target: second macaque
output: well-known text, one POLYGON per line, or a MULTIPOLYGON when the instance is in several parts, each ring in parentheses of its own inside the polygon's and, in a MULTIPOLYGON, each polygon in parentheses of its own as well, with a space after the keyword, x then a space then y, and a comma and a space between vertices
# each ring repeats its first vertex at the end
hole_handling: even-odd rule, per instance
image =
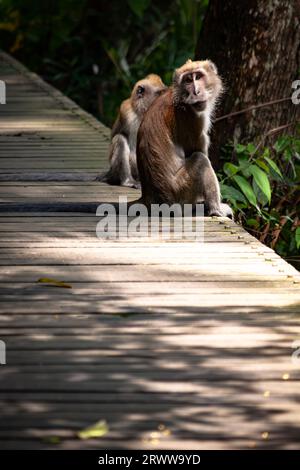
POLYGON ((166 88, 160 77, 154 74, 151 74, 136 83, 130 97, 122 102, 118 116, 113 126, 111 134, 111 142, 109 152, 109 157, 110 167, 107 173, 101 175, 96 179, 113 185, 117 185, 140 188, 136 157, 136 145, 137 133, 142 119, 145 113, 153 102, 166 88))

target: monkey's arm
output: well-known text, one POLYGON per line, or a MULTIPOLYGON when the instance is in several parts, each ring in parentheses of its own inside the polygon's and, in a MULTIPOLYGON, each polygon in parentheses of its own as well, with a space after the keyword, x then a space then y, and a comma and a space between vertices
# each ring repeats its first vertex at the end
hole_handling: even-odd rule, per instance
POLYGON ((194 152, 190 157, 185 160, 184 164, 177 173, 176 176, 177 182, 182 185, 181 188, 181 200, 188 200, 189 196, 193 199, 195 196, 197 198, 192 202, 196 203, 200 201, 204 201, 205 211, 205 215, 212 216, 233 217, 232 211, 228 205, 221 203, 221 197, 219 183, 210 161, 206 155, 200 152, 194 152))
POLYGON ((110 167, 108 171, 101 175, 96 178, 99 181, 105 182, 109 184, 116 185, 122 185, 124 179, 124 175, 126 171, 127 165, 127 161, 129 163, 129 156, 130 152, 128 143, 126 137, 121 134, 116 134, 112 139, 109 149, 109 157, 110 167))
POLYGON ((124 129, 124 123, 122 123, 122 119, 121 118, 120 113, 119 113, 116 120, 115 121, 112 128, 111 133, 111 138, 118 134, 121 134, 123 129, 124 129))
POLYGON ((125 186, 130 187, 139 188, 139 184, 134 178, 132 174, 130 160, 130 149, 127 137, 121 134, 116 134, 113 138, 110 146, 109 155, 110 167, 108 171, 104 174, 97 177, 97 180, 108 183, 108 184, 125 186))

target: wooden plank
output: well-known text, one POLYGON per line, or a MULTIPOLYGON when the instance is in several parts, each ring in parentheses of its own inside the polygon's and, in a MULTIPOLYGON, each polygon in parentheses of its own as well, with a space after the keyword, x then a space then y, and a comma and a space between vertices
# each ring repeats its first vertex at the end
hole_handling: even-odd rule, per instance
POLYGON ((273 434, 272 441, 262 439, 260 434, 256 439, 237 438, 224 437, 219 433, 211 437, 204 438, 204 434, 191 438, 172 436, 171 439, 164 438, 160 440, 150 438, 150 431, 147 436, 143 437, 140 433, 136 436, 126 439, 125 437, 117 440, 102 438, 100 444, 98 440, 81 441, 73 438, 66 439, 62 438, 59 446, 50 443, 49 438, 44 440, 37 438, 34 441, 34 437, 28 438, 19 436, 19 440, 2 438, 0 441, 0 448, 4 448, 8 450, 13 450, 17 449, 22 450, 40 450, 44 449, 51 450, 59 448, 63 450, 85 450, 114 449, 118 450, 122 449, 135 450, 141 448, 152 451, 155 449, 170 450, 178 451, 178 449, 197 450, 195 451, 208 450, 223 450, 234 449, 238 450, 245 449, 249 450, 254 448, 261 449, 273 449, 294 450, 298 442, 296 436, 292 436, 288 443, 282 436, 273 434))
POLYGON ((15 313, 31 314, 35 313, 40 314, 80 313, 109 314, 121 314, 138 312, 165 311, 163 310, 176 311, 185 309, 187 314, 190 310, 194 311, 198 308, 210 308, 213 313, 213 308, 219 308, 222 312, 222 308, 243 307, 246 301, 248 308, 253 307, 261 308, 268 307, 287 307, 296 311, 299 310, 299 291, 290 292, 264 293, 257 293, 249 298, 247 295, 235 294, 230 293, 214 295, 197 294, 193 295, 180 294, 166 295, 162 293, 155 294, 155 298, 145 295, 123 295, 118 291, 109 293, 103 296, 78 298, 70 295, 69 298, 53 297, 49 294, 45 305, 45 300, 34 299, 34 302, 22 298, 21 300, 17 299, 14 302, 6 301, 1 302, 1 313, 7 313, 13 309, 15 313))
MULTIPOLYGON (((0 302, 6 300, 19 300, 23 298, 33 300, 64 298, 68 299, 71 295, 83 300, 85 295, 92 295, 94 300, 99 296, 118 292, 122 295, 135 295, 138 289, 138 294, 157 295, 165 294, 163 295, 175 294, 183 294, 216 295, 229 293, 253 296, 257 293, 282 293, 298 293, 295 289, 294 285, 291 281, 272 283, 272 281, 265 285, 255 283, 252 287, 243 283, 219 283, 179 281, 165 282, 162 287, 161 280, 157 282, 140 282, 136 283, 126 282, 114 282, 90 283, 87 282, 83 284, 77 283, 72 283, 72 292, 68 289, 57 288, 37 283, 32 285, 16 283, 0 283, 0 294, 1 298, 0 302)), ((300 285, 298 290, 300 291, 300 285)))
MULTIPOLYGON (((196 391, 199 385, 204 384, 210 374, 212 382, 217 382, 219 387, 221 382, 238 382, 245 381, 245 383, 263 380, 264 382, 277 381, 283 383, 282 377, 288 370, 290 375, 290 381, 297 382, 300 377, 299 368, 291 369, 287 361, 271 367, 260 358, 257 368, 253 367, 254 353, 252 357, 252 364, 247 365, 245 361, 237 363, 233 363, 231 371, 225 375, 224 370, 208 357, 203 356, 192 362, 190 370, 178 367, 168 368, 166 364, 159 367, 151 367, 150 363, 146 369, 140 363, 122 363, 124 369, 126 365, 126 372, 116 363, 107 363, 106 367, 97 367, 96 363, 88 367, 84 364, 67 364, 64 368, 47 364, 47 373, 42 373, 43 363, 43 357, 44 353, 40 353, 39 358, 41 366, 36 371, 37 364, 31 367, 23 365, 7 367, 3 375, 3 382, 0 386, 1 390, 7 390, 12 387, 15 391, 16 374, 18 374, 19 389, 32 391, 32 384, 36 379, 40 385, 38 392, 54 390, 64 390, 64 384, 69 383, 68 390, 86 390, 86 386, 80 384, 74 384, 76 375, 88 375, 93 388, 106 392, 113 389, 113 383, 117 383, 129 381, 128 388, 125 382, 123 393, 128 393, 135 390, 136 394, 139 389, 139 382, 161 382, 177 384, 179 393, 183 390, 185 381, 189 383, 188 391, 196 391), (201 362, 212 363, 210 367, 199 367, 201 362), (105 376, 106 380, 103 385, 101 379, 105 376), (182 376, 180 382, 178 379, 178 375, 182 376), (49 383, 49 390, 46 389, 49 383)), ((179 358, 161 348, 159 352, 167 352, 169 361, 178 362, 179 358)), ((158 391, 157 387, 153 389, 147 386, 148 393, 158 391)), ((120 341, 120 338, 114 338, 115 341, 120 341)), ((162 386, 162 392, 167 390, 162 386)), ((193 354, 191 347, 188 351, 193 354)), ((230 360, 230 355, 226 360, 230 360)))
POLYGON ((235 282, 244 281, 242 282, 255 281, 262 282, 271 280, 278 281, 285 279, 290 279, 294 281, 294 274, 289 274, 279 270, 274 271, 274 269, 264 270, 257 270, 258 265, 254 265, 251 269, 248 266, 244 267, 231 267, 229 272, 227 264, 222 270, 220 265, 214 269, 209 269, 207 263, 204 266, 194 265, 192 270, 190 265, 178 265, 174 264, 171 266, 161 263, 158 265, 134 265, 134 269, 129 265, 96 265, 92 267, 89 265, 77 265, 75 270, 73 265, 48 265, 44 264, 36 265, 18 265, 10 265, 0 266, 0 278, 1 282, 35 282, 41 277, 51 277, 55 279, 60 279, 66 282, 106 282, 108 281, 121 282, 125 279, 129 282, 138 282, 142 279, 145 281, 154 281, 158 279, 162 282, 177 280, 182 280, 191 279, 206 282, 225 282, 231 281, 235 282))
MULTIPOLYGON (((236 326, 237 318, 233 319, 227 317, 228 326, 224 326, 224 316, 222 315, 220 321, 216 320, 213 324, 209 324, 208 319, 203 319, 201 313, 201 321, 197 321, 196 315, 191 315, 192 319, 187 316, 181 319, 176 316, 173 323, 171 321, 166 322, 161 315, 151 315, 141 320, 130 317, 120 319, 111 317, 103 319, 94 318, 92 331, 88 329, 84 336, 85 338, 89 337, 92 340, 105 334, 106 335, 120 336, 124 335, 124 329, 128 330, 125 336, 129 335, 133 336, 142 334, 148 342, 150 336, 161 331, 162 335, 176 336, 187 335, 193 339, 195 336, 195 327, 203 326, 201 336, 213 335, 220 336, 231 335, 235 341, 237 336, 254 337, 259 337, 260 334, 269 337, 270 325, 270 320, 265 313, 265 319, 257 327, 255 322, 248 322, 243 326, 236 326)), ((50 340, 58 341, 63 337, 67 338, 71 336, 82 336, 82 321, 75 327, 74 322, 65 324, 65 326, 61 326, 60 319, 56 318, 51 327, 49 325, 41 327, 37 330, 28 325, 28 327, 22 327, 18 325, 17 329, 10 326, 8 327, 2 323, 1 332, 2 336, 8 339, 13 338, 16 342, 24 336, 28 336, 30 339, 37 340, 50 337, 50 340)), ((297 334, 297 326, 295 326, 295 316, 291 318, 287 315, 287 325, 283 329, 280 324, 281 319, 275 318, 274 320, 276 324, 278 337, 285 335, 292 335, 297 334)), ((198 357, 208 352, 199 351, 196 355, 198 357)), ((158 362, 163 363, 167 359, 163 358, 158 362)), ((174 365, 170 364, 171 369, 177 368, 174 365)), ((47 350, 47 341, 43 347, 47 350)), ((256 369, 256 364, 252 364, 254 369, 256 369)), ((9 366, 4 369, 8 372, 9 366)), ((257 364, 258 369, 262 364, 257 364)), ((166 363, 164 367, 169 368, 166 363)), ((271 361, 267 356, 266 360, 271 361)), ((283 361, 286 362, 286 356, 283 361)))
MULTIPOLYGON (((217 318, 212 318, 210 309, 200 308, 194 311, 188 312, 181 310, 169 312, 146 312, 135 315, 122 316, 102 314, 101 316, 96 316, 92 314, 86 314, 84 315, 72 313, 63 313, 59 315, 49 315, 29 314, 25 315, 13 313, 0 314, 0 319, 3 325, 1 331, 9 333, 11 328, 17 335, 18 329, 27 328, 34 328, 34 332, 41 331, 46 327, 54 336, 56 331, 61 329, 70 330, 70 334, 78 328, 82 334, 83 324, 87 333, 91 330, 95 331, 100 328, 113 328, 116 332, 120 326, 128 329, 140 327, 144 329, 145 335, 151 327, 159 329, 178 326, 184 331, 192 326, 196 328, 220 325, 224 324, 235 327, 240 323, 246 325, 269 327, 273 325, 273 327, 279 329, 289 325, 293 326, 297 325, 297 310, 287 309, 278 309, 270 307, 260 308, 243 306, 242 308, 223 309, 219 313, 217 318)), ((240 353, 244 358, 247 353, 247 349, 244 350, 240 349, 240 353)), ((59 359, 64 359, 58 353, 59 359)), ((22 363, 23 356, 19 358, 22 363)), ((275 345, 272 350, 276 348, 275 345)))
POLYGON ((21 223, 19 227, 21 229, 12 233, 10 229, 0 231, 0 239, 5 246, 9 246, 9 242, 15 243, 22 242, 31 244, 32 248, 37 244, 48 244, 51 248, 51 241, 60 242, 65 246, 72 246, 74 241, 77 242, 77 247, 84 247, 85 242, 88 246, 91 242, 99 248, 111 250, 114 248, 119 248, 124 250, 128 245, 128 252, 141 251, 144 247, 149 253, 151 249, 158 253, 164 248, 170 252, 174 246, 174 238, 179 248, 179 253, 188 252, 192 252, 194 248, 196 253, 202 255, 207 244, 208 254, 210 248, 214 248, 222 242, 222 248, 224 248, 224 253, 229 252, 244 253, 255 257, 264 256, 265 261, 276 259, 283 260, 271 250, 255 243, 250 239, 246 237, 233 234, 229 235, 215 231, 204 231, 199 239, 195 238, 195 231, 188 231, 184 235, 178 234, 174 231, 169 233, 165 229, 165 233, 154 231, 149 238, 145 232, 139 234, 123 232, 112 234, 110 238, 103 238, 100 231, 98 238, 96 234, 96 223, 94 230, 79 228, 76 231, 76 221, 73 226, 65 227, 65 232, 58 224, 53 231, 53 227, 48 230, 46 226, 41 229, 34 230, 34 226, 22 229, 21 223), (64 235, 68 232, 67 236, 64 235))
MULTIPOLYGON (((21 220, 17 217, 14 219, 5 220, 6 215, 4 213, 1 218, 1 227, 2 231, 6 228, 16 230, 17 226, 22 223, 21 228, 26 228, 26 224, 32 227, 34 222, 34 227, 41 227, 45 226, 54 229, 57 224, 69 228, 71 223, 74 227, 74 216, 67 216, 62 220, 57 219, 57 217, 48 217, 48 219, 43 218, 31 217, 21 220), (11 225, 15 223, 17 225, 11 225)), ((205 230, 216 231, 231 234, 237 234, 248 235, 251 240, 259 245, 256 239, 245 232, 241 227, 232 225, 212 224, 206 220, 200 220, 193 217, 185 217, 184 219, 194 228, 196 225, 205 230)), ((82 220, 76 220, 75 228, 90 227, 94 229, 95 225, 102 217, 98 216, 94 215, 90 215, 82 220)), ((116 216, 117 225, 121 223, 134 221, 135 217, 126 216, 122 218, 122 216, 116 216)), ((181 226, 183 221, 181 217, 176 217, 169 221, 171 226, 178 222, 181 226)), ((158 220, 148 220, 148 225, 152 224, 156 226, 162 221, 158 220)), ((66 197, 68 193, 61 194, 61 197, 66 197)), ((136 196, 136 194, 132 192, 132 196, 136 196)))
MULTIPOLYGON (((266 368, 262 369, 258 367, 256 372, 248 368, 243 369, 235 368, 225 378, 223 373, 219 370, 214 373, 210 370, 201 371, 198 375, 189 373, 180 369, 171 371, 159 369, 158 371, 144 370, 137 371, 126 364, 127 374, 120 369, 102 370, 97 371, 76 366, 74 371, 52 371, 48 364, 46 369, 50 369, 47 375, 36 372, 21 373, 19 368, 15 368, 10 375, 8 371, 4 376, 5 384, 0 384, 0 391, 12 389, 26 392, 32 389, 32 384, 35 380, 39 383, 34 389, 40 393, 47 392, 76 391, 76 393, 84 393, 88 390, 86 385, 76 383, 76 378, 86 376, 89 380, 91 390, 106 394, 121 386, 123 377, 124 386, 122 390, 125 394, 142 392, 143 388, 138 384, 145 383, 151 383, 150 387, 145 386, 146 391, 154 393, 168 393, 168 387, 174 387, 173 393, 199 393, 205 388, 203 384, 209 379, 213 389, 213 384, 220 387, 222 381, 226 385, 234 387, 235 383, 240 386, 242 382, 249 386, 253 385, 264 377, 265 387, 270 382, 278 380, 287 369, 282 365, 281 369, 275 370, 266 368), (182 382, 177 381, 178 374, 182 376, 182 382), (17 383, 15 377, 17 373, 19 377, 17 383), (117 380, 110 377, 119 377, 117 380)), ((294 382, 299 382, 299 370, 292 373, 294 382)), ((200 369, 199 364, 190 365, 200 369)), ((115 408, 112 403, 110 413, 115 408)), ((15 422, 19 421, 15 417, 15 422)), ((277 386, 280 387, 280 381, 277 386)))
MULTIPOLYGON (((173 380, 179 374, 183 374, 186 379, 194 380, 195 378, 203 380, 206 374, 202 373, 197 376, 197 370, 203 361, 207 361, 210 365, 210 368, 217 367, 218 371, 214 377, 214 381, 225 376, 221 371, 221 366, 226 367, 227 361, 232 360, 232 377, 238 377, 241 379, 246 375, 246 380, 255 379, 256 373, 259 378, 263 376, 265 381, 281 379, 284 371, 289 370, 293 381, 299 378, 299 369, 291 369, 285 360, 281 359, 270 367, 269 360, 262 357, 256 365, 253 361, 254 355, 254 350, 252 356, 243 357, 238 360, 235 359, 233 354, 229 353, 227 358, 219 363, 208 355, 208 354, 196 357, 190 362, 194 369, 194 374, 190 373, 186 373, 184 361, 180 360, 180 357, 169 351, 164 352, 165 361, 159 361, 159 357, 155 357, 155 366, 153 366, 149 360, 145 371, 145 361, 143 357, 135 356, 130 357, 131 361, 124 362, 122 366, 126 365, 126 372, 133 378, 137 378, 145 377, 149 380, 156 376, 161 377, 163 374, 166 380, 173 380)), ((120 359, 117 357, 112 358, 98 357, 93 359, 88 363, 80 362, 74 358, 73 363, 71 359, 63 364, 59 362, 55 364, 43 361, 49 351, 47 350, 39 354, 35 353, 35 362, 31 358, 32 364, 27 364, 15 362, 11 359, 11 365, 6 367, 4 377, 13 377, 20 373, 29 378, 34 376, 36 372, 36 368, 38 364, 43 365, 47 364, 47 372, 50 378, 55 375, 61 381, 65 373, 67 377, 72 377, 77 373, 83 373, 90 374, 90 378, 97 379, 103 374, 117 374, 122 372, 120 365, 120 359)), ((0 410, 5 408, 0 402, 0 410)), ((12 354, 16 355, 18 351, 12 351, 12 354)), ((230 380, 227 374, 225 379, 230 380)), ((282 392, 282 397, 284 400, 284 395, 282 392)))

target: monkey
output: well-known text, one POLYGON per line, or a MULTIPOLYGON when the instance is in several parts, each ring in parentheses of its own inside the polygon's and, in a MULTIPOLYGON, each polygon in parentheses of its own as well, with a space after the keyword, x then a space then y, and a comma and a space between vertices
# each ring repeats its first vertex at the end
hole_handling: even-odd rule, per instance
POLYGON ((211 117, 218 99, 223 91, 223 85, 215 64, 209 60, 199 61, 188 60, 185 64, 174 71, 172 84, 165 93, 158 97, 145 114, 140 125, 137 138, 137 164, 140 177, 142 193, 140 201, 148 207, 153 203, 163 204, 184 203, 194 204, 204 201, 205 214, 211 216, 232 216, 231 208, 226 204, 221 204, 220 187, 215 173, 208 157, 209 138, 208 134, 211 126, 211 117))
POLYGON ((110 167, 107 173, 98 176, 97 180, 114 185, 118 185, 139 188, 139 179, 136 160, 136 141, 138 129, 143 116, 152 103, 166 88, 160 77, 154 74, 151 74, 136 83, 129 98, 122 102, 118 116, 113 126, 111 134, 111 142, 109 150, 109 157, 110 167))

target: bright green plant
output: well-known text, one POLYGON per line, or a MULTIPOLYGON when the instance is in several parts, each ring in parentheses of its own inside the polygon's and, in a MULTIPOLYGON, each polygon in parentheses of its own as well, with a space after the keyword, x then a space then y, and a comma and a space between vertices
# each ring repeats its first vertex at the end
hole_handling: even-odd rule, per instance
POLYGON ((300 229, 300 142, 299 136, 296 137, 285 135, 278 138, 274 144, 269 146, 255 146, 252 142, 247 145, 238 144, 234 146, 229 145, 224 153, 225 162, 220 176, 222 197, 230 203, 234 210, 237 218, 248 230, 260 240, 273 248, 282 256, 286 258, 299 267, 300 229))

